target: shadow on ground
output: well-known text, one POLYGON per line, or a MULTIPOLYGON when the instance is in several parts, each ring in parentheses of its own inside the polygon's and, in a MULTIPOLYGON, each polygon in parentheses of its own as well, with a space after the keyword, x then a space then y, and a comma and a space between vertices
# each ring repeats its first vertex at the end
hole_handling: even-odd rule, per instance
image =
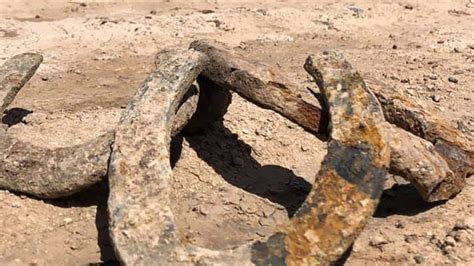
POLYGON ((52 200, 44 200, 48 203, 62 208, 79 207, 84 207, 97 206, 97 211, 95 220, 96 228, 98 232, 98 245, 100 249, 101 261, 100 265, 119 265, 116 260, 111 240, 109 236, 108 227, 107 202, 109 191, 107 180, 104 177, 104 180, 93 186, 83 191, 68 197, 52 200))
POLYGON ((429 203, 424 201, 420 196, 415 187, 410 184, 402 184, 404 185, 394 184, 390 189, 386 189, 383 193, 380 202, 376 211, 373 217, 381 218, 385 218, 392 215, 396 215, 411 216, 427 211, 435 207, 443 204, 445 202, 441 202, 429 203))
POLYGON ((10 127, 17 124, 22 122, 24 117, 34 112, 32 111, 21 108, 12 108, 5 113, 1 120, 2 123, 8 125, 8 127, 10 127))
MULTIPOLYGON (((304 201, 311 188, 311 184, 288 169, 277 165, 262 165, 251 156, 251 147, 241 140, 220 122, 216 122, 211 128, 200 134, 196 134, 189 136, 185 136, 191 147, 195 150, 199 157, 209 165, 229 183, 248 192, 267 199, 273 202, 285 207, 289 216, 291 218, 304 201)), ((178 136, 173 140, 172 147, 173 154, 172 159, 173 166, 179 156, 183 138, 178 136)))

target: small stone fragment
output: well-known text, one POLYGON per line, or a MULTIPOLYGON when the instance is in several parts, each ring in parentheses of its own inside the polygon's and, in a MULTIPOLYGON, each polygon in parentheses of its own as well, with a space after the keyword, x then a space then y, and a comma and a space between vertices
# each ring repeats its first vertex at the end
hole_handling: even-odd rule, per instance
POLYGON ((388 244, 388 241, 383 237, 379 235, 372 237, 369 243, 372 246, 377 248, 381 248, 383 245, 388 244))
POLYGON ((364 15, 364 10, 360 8, 352 6, 350 8, 349 6, 349 11, 350 9, 353 13, 353 16, 358 17, 363 17, 364 15))
POLYGON ((454 228, 456 230, 474 230, 474 216, 470 216, 462 220, 457 221, 454 228))
POLYGON ((408 234, 410 235, 405 235, 405 239, 404 237, 405 242, 410 243, 414 243, 418 241, 418 236, 414 234, 408 234))
POLYGON ((432 95, 432 97, 431 97, 434 102, 439 103, 441 101, 441 97, 439 95, 435 94, 436 95, 432 95))
POLYGON ((420 255, 417 255, 413 257, 414 261, 418 264, 420 264, 424 263, 425 259, 424 257, 420 255))
POLYGON ((449 82, 454 83, 458 83, 458 79, 457 78, 453 76, 449 76, 448 79, 449 82))
POLYGON ((456 243, 455 239, 451 236, 448 236, 446 237, 444 242, 446 246, 451 246, 453 247, 457 244, 456 243))

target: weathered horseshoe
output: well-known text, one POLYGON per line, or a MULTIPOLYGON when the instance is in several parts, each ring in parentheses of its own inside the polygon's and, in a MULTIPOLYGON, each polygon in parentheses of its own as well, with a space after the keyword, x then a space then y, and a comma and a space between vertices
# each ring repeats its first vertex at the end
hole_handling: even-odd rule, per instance
MULTIPOLYGON (((50 149, 35 146, 18 140, 8 135, 7 130, 0 130, 0 188, 26 193, 45 198, 65 196, 98 182, 106 173, 106 166, 110 151, 110 147, 113 137, 112 133, 105 134, 92 141, 82 145, 64 148, 50 149)), ((28 53, 15 56, 5 62, 0 69, 0 102, 1 106, 0 113, 3 113, 19 91, 32 76, 42 61, 42 55, 28 53)))
MULTIPOLYGON (((0 128, 0 188, 33 195, 40 198, 57 198, 70 195, 97 183, 106 176, 108 162, 110 155, 114 132, 109 132, 81 145, 62 148, 51 149, 35 146, 21 141, 11 136, 5 131, 0 128)), ((0 113, 11 103, 18 92, 34 73, 42 61, 41 55, 33 54, 24 54, 15 56, 6 62, 0 69, 0 103, 2 107, 0 113)), ((176 117, 177 121, 172 132, 178 132, 187 122, 196 109, 198 97, 195 92, 187 98, 186 102, 182 104, 176 117)))
POLYGON ((118 258, 122 263, 130 265, 210 264, 241 265, 303 265, 326 264, 337 259, 352 243, 374 211, 381 193, 389 162, 389 149, 385 142, 381 127, 384 122, 382 111, 376 99, 367 88, 357 72, 340 56, 332 52, 309 57, 307 67, 314 68, 320 75, 318 82, 326 97, 331 118, 328 151, 309 196, 288 224, 276 228, 275 233, 263 241, 259 241, 229 250, 212 250, 184 244, 180 241, 169 199, 169 182, 172 177, 169 148, 175 112, 182 97, 205 66, 207 57, 199 52, 189 50, 160 54, 158 67, 130 103, 118 126, 110 164, 109 178, 110 190, 108 205, 111 238, 118 258))
MULTIPOLYGON (((421 125, 432 135, 439 136, 437 140, 430 138, 424 139, 387 123, 384 129, 390 138, 389 144, 391 151, 390 173, 401 176, 412 183, 418 190, 423 199, 430 202, 449 199, 461 191, 464 185, 465 172, 471 171, 474 166, 474 160, 466 156, 469 154, 474 155, 473 150, 468 148, 466 141, 460 133, 450 129, 432 115, 423 111, 413 103, 402 101, 403 105, 397 104, 399 96, 395 92, 387 93, 380 86, 372 83, 372 87, 378 92, 375 96, 381 101, 386 119, 393 122, 391 118, 395 117, 397 121, 401 121, 405 118, 410 124, 421 125), (449 143, 449 145, 439 145, 444 143, 449 143), (430 141, 438 144, 434 146, 430 141)), ((322 110, 306 102, 298 97, 296 88, 276 68, 261 62, 251 61, 233 52, 223 44, 208 40, 198 40, 191 43, 190 47, 207 55, 210 60, 202 74, 220 86, 222 90, 231 89, 251 102, 261 107, 272 110, 320 137, 327 132, 327 122, 322 110)), ((306 68, 307 72, 314 77, 313 70, 306 68)))
POLYGON ((2 113, 7 107, 14 99, 16 95, 19 91, 29 80, 33 75, 43 60, 43 58, 41 55, 32 53, 23 53, 15 56, 6 61, 0 68, 0 109, 2 113))
MULTIPOLYGON (((436 117, 396 94, 382 89, 382 85, 372 82, 371 86, 379 100, 389 121, 418 135, 417 137, 399 128, 387 124, 385 129, 390 137, 391 159, 390 172, 399 175, 412 182, 426 201, 446 200, 457 194, 465 184, 464 178, 474 171, 474 151, 463 136, 437 119, 436 117)), ((209 123, 222 117, 231 98, 227 88, 231 89, 258 105, 275 111, 321 137, 326 133, 326 121, 319 108, 300 100, 279 72, 262 63, 252 63, 229 54, 223 49, 217 48, 208 41, 203 40, 193 42, 191 47, 207 54, 211 61, 198 79, 204 85, 199 96, 200 107, 186 128, 186 133, 204 129, 209 123)), ((0 188, 33 195, 40 198, 58 198, 78 192, 98 182, 106 175, 107 166, 113 135, 112 131, 79 146, 56 149, 37 147, 20 141, 10 136, 0 126, 0 188)), ((13 57, 0 68, 0 103, 2 112, 11 102, 16 94, 34 73, 43 58, 39 55, 26 54, 13 57)), ((179 110, 181 125, 188 121, 197 100, 196 96, 186 102, 179 110)))

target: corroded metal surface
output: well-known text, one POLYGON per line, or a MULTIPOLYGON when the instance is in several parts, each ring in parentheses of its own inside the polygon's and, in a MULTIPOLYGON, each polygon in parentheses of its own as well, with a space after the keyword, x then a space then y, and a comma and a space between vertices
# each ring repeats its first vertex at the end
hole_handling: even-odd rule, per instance
MULTIPOLYGON (((56 149, 48 149, 29 145, 13 138, 4 130, 0 130, 0 188, 51 198, 69 195, 97 182, 105 176, 112 145, 113 151, 110 160, 110 191, 109 205, 110 233, 119 259, 126 264, 202 264, 257 265, 279 264, 298 265, 327 264, 337 259, 350 245, 360 232, 375 208, 382 191, 387 168, 414 183, 426 201, 444 200, 459 192, 463 185, 465 175, 472 172, 472 149, 462 136, 443 125, 430 114, 417 109, 407 101, 382 100, 386 116, 395 115, 394 123, 432 142, 424 140, 388 124, 384 118, 381 106, 359 75, 340 54, 330 52, 309 56, 304 67, 314 78, 325 97, 330 116, 328 151, 309 196, 290 222, 277 228, 274 234, 266 239, 230 250, 213 251, 181 243, 170 207, 168 182, 172 176, 169 151, 171 137, 180 131, 190 122, 186 130, 190 132, 200 130, 224 115, 231 100, 229 88, 262 107, 274 110, 321 137, 327 122, 322 120, 321 110, 299 99, 278 73, 265 64, 253 63, 237 58, 204 42, 193 42, 192 47, 205 53, 192 50, 163 51, 156 56, 156 69, 137 92, 123 115, 116 133, 110 132, 82 145, 56 149), (402 112, 411 117, 406 125, 398 121, 402 112)), ((27 54, 10 59, 0 69, 0 93, 1 113, 12 102, 16 94, 34 73, 41 61, 37 55, 27 54)))
POLYGON ((130 265, 140 264, 151 265, 161 261, 161 257, 166 255, 176 245, 175 226, 169 206, 168 185, 172 172, 170 164, 169 149, 173 125, 180 104, 206 62, 206 56, 200 53, 187 50, 162 51, 157 57, 157 67, 134 96, 123 115, 117 129, 110 164, 109 178, 110 194, 108 202, 108 207, 110 223, 110 233, 117 256, 123 262, 130 265))
MULTIPOLYGON (((387 135, 391 137, 390 145, 392 157, 390 169, 391 173, 400 175, 415 185, 424 199, 428 201, 446 200, 457 194, 465 184, 464 177, 472 171, 473 159, 472 148, 462 135, 448 127, 434 116, 392 92, 387 92, 377 83, 371 83, 384 109, 386 118, 420 136, 427 138, 431 143, 393 126, 386 126, 387 135)), ((209 41, 195 41, 191 46, 206 53, 211 59, 203 74, 213 79, 202 76, 197 79, 203 85, 199 101, 199 108, 186 128, 186 132, 202 131, 209 123, 222 118, 231 99, 228 88, 232 89, 258 105, 274 110, 309 130, 323 136, 322 132, 326 130, 327 121, 321 121, 322 114, 320 109, 303 101, 294 94, 292 87, 278 71, 265 64, 250 62, 236 55, 232 54, 223 47, 209 41)), ((0 145, 3 150, 3 164, 0 168, 0 188, 34 195, 41 198, 56 198, 72 194, 99 181, 106 174, 106 164, 113 135, 112 131, 80 146, 52 150, 28 145, 11 137, 1 129, 0 145), (74 166, 75 161, 79 162, 80 168, 74 166), (43 156, 48 156, 49 160, 43 160, 43 156), (7 156, 7 150, 12 156, 7 156)), ((42 59, 38 54, 23 54, 8 60, 0 69, 1 84, 0 93, 3 108, 7 107, 19 90, 33 74, 42 59)), ((188 120, 197 101, 197 96, 193 95, 181 107, 175 125, 183 126, 188 120)), ((182 129, 177 126, 174 131, 182 129)))
MULTIPOLYGON (((224 45, 210 40, 201 40, 192 42, 191 48, 206 53, 211 60, 202 74, 220 86, 220 90, 230 88, 252 102, 281 114, 311 132, 317 132, 319 137, 327 130, 327 121, 319 119, 325 117, 320 109, 301 100, 295 93, 295 87, 290 83, 275 69, 263 63, 248 60, 232 52, 224 45)), ((428 201, 446 200, 457 194, 464 187, 464 179, 454 173, 450 167, 454 164, 447 164, 442 153, 438 153, 431 143, 401 129, 387 124, 386 127, 387 135, 391 137, 389 144, 392 156, 390 172, 401 176, 415 185, 424 199, 428 201)), ((456 157, 463 161, 455 151, 451 157, 456 157)), ((386 104, 382 100, 382 108, 390 108, 386 104)), ((308 72, 314 77, 312 70, 307 68, 308 72)))
MULTIPOLYGON (((456 174, 451 170, 449 165, 441 155, 436 150, 432 143, 386 122, 384 122, 383 130, 387 138, 391 156, 390 172, 403 177, 414 185, 422 197, 425 201, 432 202, 449 199, 461 191, 465 184, 464 178, 456 174)), ((310 56, 305 64, 305 68, 309 74, 313 76, 319 85, 321 86, 319 74, 312 66, 312 61, 310 56)), ((334 57, 333 60, 343 60, 334 57)), ((364 81, 360 80, 357 82, 361 83, 364 81)), ((362 79, 360 76, 356 79, 362 79)))
POLYGON ((110 190, 109 205, 110 233, 118 256, 122 263, 133 265, 150 265, 158 263, 162 265, 213 264, 240 265, 303 265, 326 264, 337 259, 350 245, 362 229, 368 217, 372 215, 383 188, 383 184, 389 163, 389 150, 380 127, 384 124, 383 114, 375 98, 348 63, 341 66, 325 53, 317 57, 318 64, 311 66, 318 69, 324 82, 323 90, 326 96, 331 116, 331 128, 328 152, 308 198, 289 223, 276 228, 275 233, 265 241, 260 241, 229 250, 214 251, 181 243, 169 200, 169 183, 172 173, 169 157, 170 137, 175 114, 181 99, 206 64, 206 58, 203 54, 190 50, 166 52, 160 54, 158 67, 135 96, 122 118, 116 134, 109 174, 110 190))
MULTIPOLYGON (((110 151, 110 147, 113 137, 112 133, 105 134, 92 141, 79 146, 65 148, 51 149, 36 146, 20 141, 9 135, 8 131, 0 130, 0 188, 34 195, 43 198, 54 198, 72 194, 98 182, 106 173, 106 166, 110 151)), ((5 110, 25 83, 32 77, 42 60, 41 55, 31 54, 23 54, 14 57, 6 62, 0 69, 0 92, 1 114, 5 110)))
MULTIPOLYGON (((0 189, 4 189, 33 195, 39 198, 57 198, 67 196, 80 191, 96 183, 104 178, 107 172, 107 166, 111 151, 111 146, 114 136, 114 132, 109 132, 83 144, 70 147, 51 149, 36 146, 23 142, 8 134, 8 131, 0 130, 0 189)), ((41 61, 41 56, 33 54, 25 54, 14 57, 6 62, 0 69, 0 77, 5 77, 0 85, 0 102, 4 103, 4 108, 0 109, 0 114, 11 103, 18 92, 33 74, 41 61)), ((180 105, 172 131, 173 135, 184 127, 194 113, 198 100, 197 88, 190 90, 184 101, 180 105)))
POLYGON ((43 57, 41 55, 32 53, 23 53, 15 56, 6 61, 0 68, 0 109, 2 113, 13 100, 19 91, 30 79, 36 71, 39 66, 43 60, 43 57))
POLYGON ((0 133, 0 188, 33 195, 42 198, 56 198, 70 195, 94 184, 101 180, 106 175, 106 167, 110 152, 110 147, 113 137, 113 133, 108 133, 82 145, 63 148, 51 149, 34 146, 28 143, 21 142, 5 133, 0 133))
POLYGON ((458 177, 463 179, 474 173, 474 145, 465 137, 461 131, 449 126, 448 122, 444 121, 434 114, 427 111, 420 105, 404 97, 386 85, 378 81, 370 80, 369 84, 381 103, 384 107, 384 112, 386 120, 408 131, 433 143, 437 152, 446 160, 450 167, 458 177))
POLYGON ((384 128, 390 145, 391 153, 391 157, 390 172, 403 177, 414 185, 423 199, 429 202, 434 202, 448 199, 459 193, 465 185, 465 179, 451 170, 450 166, 446 161, 436 150, 433 144, 426 140, 419 138, 415 138, 410 132, 402 130, 387 122, 384 128))
POLYGON ((210 62, 204 70, 203 75, 214 82, 222 88, 231 89, 249 101, 263 108, 272 110, 292 121, 321 138, 326 140, 327 128, 327 116, 323 114, 320 108, 306 102, 297 95, 295 88, 279 71, 271 66, 261 62, 250 62, 233 53, 228 49, 218 43, 208 40, 193 41, 190 47, 193 49, 205 53, 209 58, 210 62))

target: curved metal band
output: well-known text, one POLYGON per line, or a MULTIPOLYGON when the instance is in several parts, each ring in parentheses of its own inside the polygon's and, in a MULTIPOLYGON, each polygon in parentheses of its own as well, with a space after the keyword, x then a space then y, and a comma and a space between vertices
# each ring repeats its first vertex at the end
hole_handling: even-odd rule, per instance
MULTIPOLYGON (((389 171, 393 174, 399 175, 413 183, 425 201, 447 200, 460 192, 464 185, 464 173, 471 170, 473 163, 465 155, 474 153, 465 145, 466 141, 460 133, 447 126, 443 122, 436 120, 434 115, 424 112, 422 108, 402 98, 392 90, 388 90, 379 85, 372 83, 370 89, 374 91, 380 102, 387 119, 392 122, 407 120, 411 124, 418 125, 422 128, 428 128, 432 135, 438 135, 442 138, 425 140, 412 130, 413 134, 387 123, 384 129, 390 138, 389 144, 391 151, 391 163, 389 171), (449 143, 448 147, 442 143, 449 143), (447 134, 449 128, 451 135, 447 134), (444 147, 444 152, 439 149, 444 147)), ((315 106, 304 101, 297 94, 297 86, 288 81, 280 70, 262 62, 239 55, 223 44, 212 40, 198 40, 191 43, 190 47, 207 55, 210 61, 202 74, 220 86, 222 90, 230 89, 257 105, 264 108, 270 109, 320 137, 327 133, 326 108, 320 109, 315 106)), ((313 70, 306 69, 308 73, 314 76, 313 70)), ((402 128, 406 128, 403 124, 395 123, 402 128)))
MULTIPOLYGON (((33 195, 40 198, 57 198, 71 195, 97 183, 106 176, 108 162, 114 137, 114 131, 108 132, 83 144, 69 147, 52 149, 32 145, 21 141, 11 136, 7 132, 0 129, 0 188, 33 195)), ((0 95, 1 113, 11 103, 19 91, 33 75, 43 59, 41 55, 28 53, 15 56, 8 60, 0 68, 0 95)), ((189 120, 196 109, 198 98, 196 91, 192 91, 180 108, 176 118, 175 128, 173 128, 173 134, 180 131, 189 120)))
MULTIPOLYGON (((44 198, 51 198, 69 195, 98 182, 106 173, 106 166, 110 151, 110 146, 113 139, 113 133, 108 133, 82 145, 64 148, 50 149, 36 146, 23 142, 8 135, 7 130, 0 130, 0 188, 30 194, 44 198)), ((0 101, 1 107, 0 112, 2 113, 14 99, 19 91, 33 75, 43 60, 42 55, 27 53, 14 56, 5 62, 0 68, 0 101)))
POLYGON ((328 151, 308 198, 288 224, 276 228, 275 233, 264 241, 244 245, 235 249, 216 251, 185 244, 181 242, 170 204, 169 195, 169 182, 172 177, 169 148, 175 112, 182 97, 206 64, 207 56, 192 50, 160 53, 156 70, 135 96, 122 118, 117 131, 110 164, 109 178, 110 190, 109 205, 110 233, 117 255, 121 262, 129 265, 214 264, 239 265, 311 265, 334 261, 349 247, 374 211, 381 193, 389 162, 389 150, 380 127, 384 121, 381 108, 360 77, 342 57, 332 52, 308 58, 306 66, 319 74, 318 82, 326 97, 331 117, 331 138, 328 144, 328 151))

